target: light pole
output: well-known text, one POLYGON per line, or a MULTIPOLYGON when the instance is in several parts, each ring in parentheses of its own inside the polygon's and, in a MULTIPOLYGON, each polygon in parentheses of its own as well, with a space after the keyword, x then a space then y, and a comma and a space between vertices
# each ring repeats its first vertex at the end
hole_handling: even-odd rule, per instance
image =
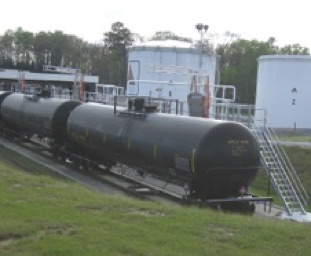
POLYGON ((199 67, 199 71, 201 74, 202 70, 203 60, 202 61, 203 55, 203 39, 204 35, 207 31, 209 27, 208 25, 201 23, 197 23, 199 24, 196 24, 195 28, 197 29, 200 34, 200 52, 199 67))

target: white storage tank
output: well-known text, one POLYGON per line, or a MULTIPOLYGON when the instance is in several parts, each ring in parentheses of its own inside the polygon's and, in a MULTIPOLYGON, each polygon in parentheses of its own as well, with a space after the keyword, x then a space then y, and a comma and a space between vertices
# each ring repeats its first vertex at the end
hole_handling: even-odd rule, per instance
MULTIPOLYGON (((214 92, 212 87, 215 83, 216 63, 216 56, 214 52, 210 53, 204 52, 202 53, 200 48, 194 46, 190 43, 172 40, 164 41, 151 41, 131 46, 128 50, 128 80, 134 80, 137 82, 128 83, 127 88, 127 95, 134 96, 144 96, 159 97, 169 99, 176 99, 187 102, 187 96, 190 90, 191 75, 200 71, 209 79, 209 91, 214 92)), ((202 85, 205 82, 199 81, 202 85)))
MULTIPOLYGON (((268 125, 275 128, 311 129, 311 120, 310 116, 311 110, 311 56, 295 55, 268 55, 264 56, 260 56, 258 60, 257 85, 256 100, 256 109, 266 109, 267 115, 268 125)), ((263 117, 261 110, 257 110, 255 116, 257 120, 263 117)))

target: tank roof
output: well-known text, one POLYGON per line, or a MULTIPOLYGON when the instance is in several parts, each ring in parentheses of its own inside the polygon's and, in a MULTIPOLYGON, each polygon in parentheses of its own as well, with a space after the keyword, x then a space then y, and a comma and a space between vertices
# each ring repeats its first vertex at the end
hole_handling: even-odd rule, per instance
POLYGON ((311 60, 311 56, 309 55, 262 55, 257 59, 258 61, 269 60, 304 60, 308 61, 311 60))
POLYGON ((133 47, 153 47, 176 48, 195 48, 192 44, 192 43, 175 40, 152 40, 154 41, 149 41, 133 45, 135 46, 133 47))
POLYGON ((162 41, 160 40, 157 40, 153 41, 149 41, 132 45, 127 49, 130 51, 137 51, 152 50, 170 51, 187 52, 200 52, 200 49, 198 48, 193 44, 192 43, 175 40, 166 40, 162 41))

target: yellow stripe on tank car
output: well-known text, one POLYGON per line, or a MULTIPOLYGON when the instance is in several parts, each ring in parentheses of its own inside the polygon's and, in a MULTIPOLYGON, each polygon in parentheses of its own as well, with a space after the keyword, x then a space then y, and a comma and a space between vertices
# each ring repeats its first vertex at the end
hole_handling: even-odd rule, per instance
POLYGON ((67 128, 67 134, 70 135, 70 121, 68 121, 67 128))
POLYGON ((131 147, 131 138, 128 138, 128 146, 127 144, 129 150, 131 147))
POLYGON ((195 156, 196 150, 194 149, 192 150, 191 159, 191 170, 194 174, 195 170, 195 156))
POLYGON ((157 146, 158 145, 154 145, 154 158, 156 158, 158 153, 157 146))
POLYGON ((70 128, 68 124, 67 127, 67 134, 70 135, 70 128))

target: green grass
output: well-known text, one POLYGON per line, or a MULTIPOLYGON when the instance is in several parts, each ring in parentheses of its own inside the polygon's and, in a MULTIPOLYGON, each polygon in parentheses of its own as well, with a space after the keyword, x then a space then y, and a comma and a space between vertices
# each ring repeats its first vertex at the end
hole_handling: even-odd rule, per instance
POLYGON ((120 255, 154 256, 165 255, 171 256, 178 255, 256 255, 309 255, 311 248, 310 238, 311 234, 310 225, 298 223, 225 213, 191 207, 164 205, 148 202, 144 202, 129 198, 100 194, 66 179, 53 175, 47 175, 43 168, 8 151, 1 149, 1 158, 14 157, 22 168, 17 167, 9 161, 0 161, 0 256, 27 255, 31 256, 42 255, 120 255))
POLYGON ((284 141, 299 142, 311 142, 311 136, 299 135, 283 135, 279 136, 280 141, 284 141))

